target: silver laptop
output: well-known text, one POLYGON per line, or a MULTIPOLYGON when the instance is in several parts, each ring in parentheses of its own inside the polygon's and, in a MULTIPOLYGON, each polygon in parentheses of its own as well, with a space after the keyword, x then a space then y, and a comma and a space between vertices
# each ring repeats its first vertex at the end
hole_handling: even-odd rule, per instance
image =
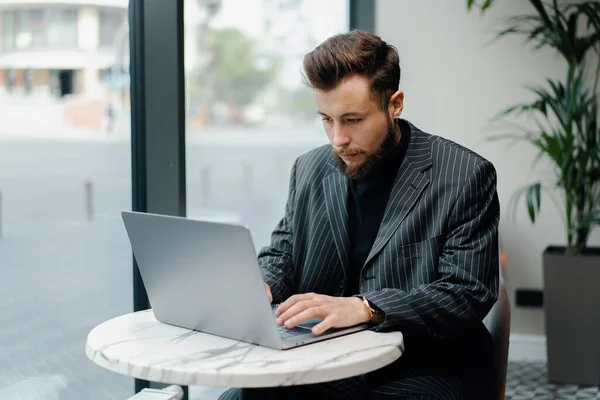
POLYGON ((253 242, 249 231, 245 226, 195 220, 186 218, 134 212, 122 212, 122 216, 147 294, 156 319, 164 323, 277 349, 287 349, 367 329, 365 324, 343 329, 331 329, 318 336, 312 335, 311 328, 321 320, 311 320, 300 326, 289 330, 276 324, 273 307, 269 302, 262 279, 253 242))

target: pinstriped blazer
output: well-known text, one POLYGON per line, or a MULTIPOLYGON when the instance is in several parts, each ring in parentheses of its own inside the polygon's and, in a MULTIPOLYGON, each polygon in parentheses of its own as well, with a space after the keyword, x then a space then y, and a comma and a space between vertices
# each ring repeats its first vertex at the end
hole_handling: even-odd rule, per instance
MULTIPOLYGON (((499 271, 498 250, 499 203, 496 191, 496 171, 491 163, 475 153, 451 141, 425 133, 409 123, 411 130, 410 143, 397 173, 377 236, 360 274, 360 293, 385 313, 384 322, 373 328, 378 331, 399 330, 407 337, 445 339, 462 336, 482 325, 483 319, 497 299, 499 271)), ((299 157, 293 165, 285 214, 273 232, 271 244, 259 251, 259 261, 264 280, 270 285, 275 303, 297 293, 314 292, 334 296, 342 296, 346 285, 346 268, 349 262, 348 212, 347 208, 348 180, 336 165, 329 144, 315 149, 299 157)))

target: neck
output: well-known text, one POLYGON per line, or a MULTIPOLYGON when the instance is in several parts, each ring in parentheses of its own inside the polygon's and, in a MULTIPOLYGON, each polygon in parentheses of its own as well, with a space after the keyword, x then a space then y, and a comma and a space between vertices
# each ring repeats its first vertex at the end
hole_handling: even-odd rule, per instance
POLYGON ((396 136, 396 144, 399 144, 402 136, 402 132, 400 124, 400 119, 398 118, 394 120, 394 129, 396 136))

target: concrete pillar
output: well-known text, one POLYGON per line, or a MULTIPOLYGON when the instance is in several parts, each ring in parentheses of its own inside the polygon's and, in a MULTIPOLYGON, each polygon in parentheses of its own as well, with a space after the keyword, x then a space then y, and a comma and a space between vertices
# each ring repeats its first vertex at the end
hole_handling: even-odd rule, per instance
POLYGON ((78 14, 78 47, 86 52, 86 64, 81 72, 82 83, 81 87, 82 93, 87 95, 96 93, 100 91, 100 75, 97 67, 99 40, 99 15, 98 8, 94 7, 80 7, 78 14))

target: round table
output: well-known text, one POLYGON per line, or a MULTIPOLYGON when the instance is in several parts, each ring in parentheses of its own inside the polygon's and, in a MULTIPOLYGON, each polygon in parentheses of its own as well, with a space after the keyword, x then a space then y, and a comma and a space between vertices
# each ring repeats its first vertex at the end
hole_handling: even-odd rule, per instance
POLYGON ((89 333, 86 344, 86 354, 95 363, 112 371, 139 379, 169 384, 226 387, 269 387, 319 383, 347 378, 376 370, 391 363, 400 357, 404 349, 403 337, 400 332, 378 333, 371 331, 363 331, 287 350, 276 350, 161 323, 156 320, 151 309, 121 316, 100 324, 89 333))

